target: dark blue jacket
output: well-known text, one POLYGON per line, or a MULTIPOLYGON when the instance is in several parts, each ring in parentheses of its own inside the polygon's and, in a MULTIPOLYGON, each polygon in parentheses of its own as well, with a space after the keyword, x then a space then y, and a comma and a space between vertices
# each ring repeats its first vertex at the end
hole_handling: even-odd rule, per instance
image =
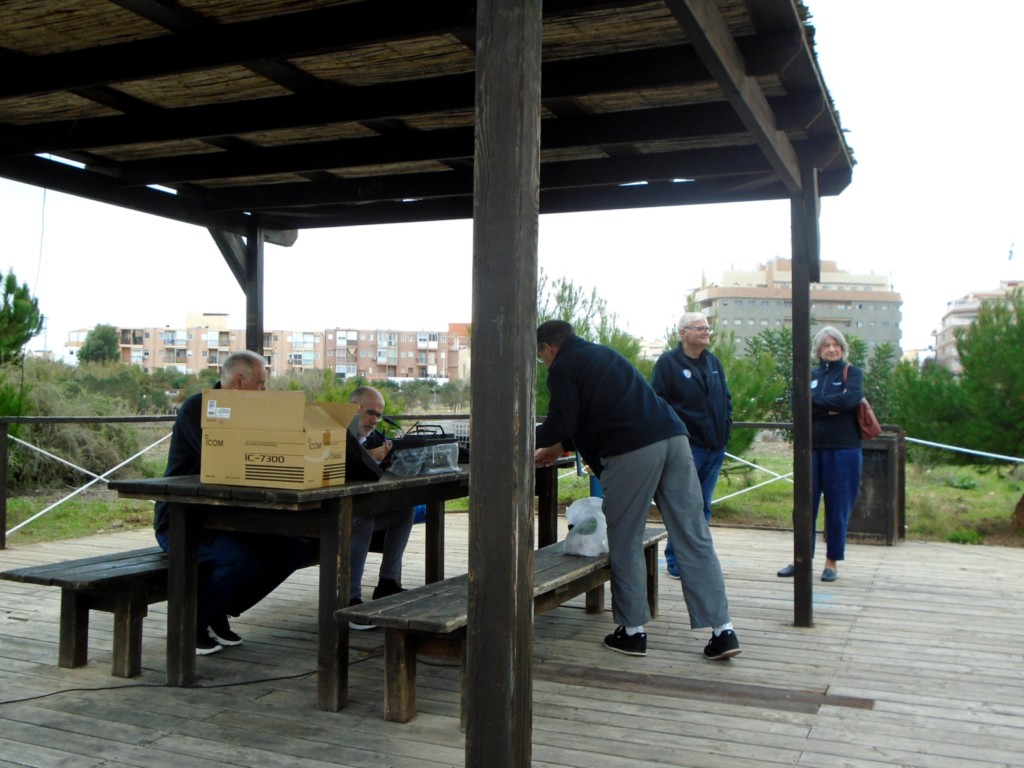
POLYGON ((600 476, 601 458, 624 454, 677 435, 686 435, 686 428, 672 409, 655 392, 633 365, 615 350, 573 336, 565 340, 548 371, 547 384, 551 397, 547 416, 536 432, 536 447, 545 447, 560 443, 568 450, 578 451, 594 473, 600 476))
POLYGON ((676 348, 660 356, 654 367, 651 382, 654 391, 667 401, 683 422, 689 433, 691 444, 709 450, 719 450, 725 447, 731 435, 732 413, 731 396, 721 363, 715 355, 704 349, 698 359, 686 357, 681 342, 676 348))
POLYGON ((819 366, 811 370, 812 449, 861 448, 861 438, 857 421, 857 409, 864 396, 863 385, 863 370, 850 364, 844 384, 843 372, 847 365, 846 361, 828 362, 821 360, 819 366))
MULTIPOLYGON (((164 476, 169 477, 200 474, 202 437, 201 417, 202 401, 202 392, 188 397, 182 404, 177 412, 169 448, 167 465, 164 476)), ((154 529, 157 534, 164 532, 169 525, 168 502, 157 502, 155 506, 154 529)), ((220 381, 213 388, 220 388, 220 381)))

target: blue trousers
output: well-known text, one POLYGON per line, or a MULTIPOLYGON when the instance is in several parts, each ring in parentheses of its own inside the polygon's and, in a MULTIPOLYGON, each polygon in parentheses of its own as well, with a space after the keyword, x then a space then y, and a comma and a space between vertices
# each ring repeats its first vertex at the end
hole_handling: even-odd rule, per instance
POLYGON ((827 559, 835 561, 845 560, 845 546, 849 521, 859 489, 863 460, 862 451, 860 447, 847 449, 812 449, 812 495, 814 530, 817 530, 817 520, 820 503, 824 496, 826 516, 826 534, 827 559))
MULTIPOLYGON (((197 628, 201 633, 217 618, 223 616, 238 616, 258 603, 299 568, 307 565, 315 549, 315 543, 297 537, 216 531, 203 531, 198 546, 198 563, 202 566, 197 595, 197 628)), ((161 533, 156 536, 159 546, 167 552, 168 542, 166 534, 161 533)))
POLYGON ((646 527, 651 499, 655 500, 666 527, 678 546, 682 589, 692 628, 718 626, 730 621, 724 578, 707 522, 703 517, 700 490, 687 437, 677 436, 619 456, 602 458, 601 484, 604 492, 603 508, 608 528, 613 617, 622 626, 640 626, 651 619, 646 591, 646 571, 641 534, 646 527))
POLYGON ((379 578, 390 578, 401 584, 401 572, 402 560, 414 523, 414 508, 408 508, 369 517, 353 516, 351 547, 350 598, 360 598, 365 565, 374 531, 385 530, 385 534, 379 578))
MULTIPOLYGON (((714 450, 695 446, 691 443, 691 450, 703 499, 703 511, 705 519, 709 524, 712 516, 711 504, 725 455, 725 448, 714 450)), ((669 538, 665 547, 665 553, 666 563, 674 566, 676 562, 675 553, 671 538, 669 538)))

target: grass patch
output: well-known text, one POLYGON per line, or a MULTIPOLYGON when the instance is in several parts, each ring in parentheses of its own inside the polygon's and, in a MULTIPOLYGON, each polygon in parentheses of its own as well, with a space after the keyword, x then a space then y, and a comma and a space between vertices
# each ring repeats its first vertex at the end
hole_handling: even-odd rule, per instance
MULTIPOLYGON (((1024 467, 962 466, 932 466, 909 463, 906 468, 906 506, 907 535, 909 539, 1012 546, 1024 546, 1024 533, 1015 532, 1010 524, 1014 509, 1024 490, 1024 467)), ((759 468, 727 460, 716 488, 712 522, 716 525, 784 529, 792 529, 792 483, 785 479, 772 479, 774 475, 786 475, 792 472, 791 446, 784 441, 757 441, 744 459, 759 468)), ((560 482, 560 504, 566 505, 588 492, 587 478, 560 482)), ((822 527, 824 515, 819 514, 818 530, 822 527)))
MULTIPOLYGON (((8 546, 82 537, 101 533, 153 526, 153 502, 132 499, 119 499, 114 492, 103 489, 95 491, 86 491, 62 503, 8 536, 8 546)), ((9 498, 7 504, 7 529, 10 530, 58 501, 65 493, 41 493, 34 495, 9 498)))

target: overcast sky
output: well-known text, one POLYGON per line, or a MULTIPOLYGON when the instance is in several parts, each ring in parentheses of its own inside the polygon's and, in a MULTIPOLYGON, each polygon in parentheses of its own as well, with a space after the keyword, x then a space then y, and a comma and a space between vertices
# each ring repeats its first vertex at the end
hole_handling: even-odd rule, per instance
MULTIPOLYGON (((1024 24, 1024 4, 1015 0, 974 0, 967 15, 927 0, 809 0, 823 74, 858 162, 852 183, 842 195, 822 200, 822 258, 849 272, 884 274, 903 298, 903 348, 928 347, 947 302, 970 290, 995 288, 1001 279, 1024 279, 1024 254, 1007 259, 1013 242, 1024 251, 1024 157, 1020 139, 1022 72, 1019 35, 1024 24)), ((182 326, 189 311, 228 312, 234 327, 244 327, 245 299, 205 229, 0 180, 0 206, 4 235, 0 268, 11 268, 35 293, 48 322, 46 334, 30 346, 61 351, 69 330, 104 323, 120 326, 182 326)), ((718 282, 724 269, 749 269, 790 252, 788 202, 777 202, 544 216, 540 228, 540 265, 550 278, 568 277, 589 292, 593 287, 632 335, 660 337, 682 311, 687 293, 706 278, 718 282)), ((266 246, 266 328, 315 331, 330 327, 374 327, 401 330, 436 329, 471 320, 471 225, 470 221, 301 231, 294 247, 266 246)))

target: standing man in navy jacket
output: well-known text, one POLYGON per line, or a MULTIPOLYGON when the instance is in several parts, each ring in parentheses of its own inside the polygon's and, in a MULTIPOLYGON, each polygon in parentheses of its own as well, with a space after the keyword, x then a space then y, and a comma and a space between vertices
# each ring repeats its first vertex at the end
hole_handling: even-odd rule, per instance
POLYGON ((540 466, 550 466, 567 450, 576 450, 601 480, 608 531, 613 615, 619 627, 603 641, 606 648, 629 655, 646 656, 647 643, 643 625, 650 620, 642 539, 652 497, 670 533, 685 556, 681 560, 683 592, 692 628, 712 627, 713 633, 703 652, 709 660, 727 659, 740 653, 739 642, 730 620, 723 574, 702 509, 700 493, 684 425, 630 362, 612 349, 579 339, 568 322, 553 319, 537 329, 538 357, 548 370, 547 385, 551 396, 547 418, 537 427, 535 461, 540 466))
MULTIPOLYGON (((666 400, 686 426, 703 498, 704 518, 710 523, 712 498, 724 459, 726 446, 731 435, 732 402, 724 371, 718 358, 707 349, 713 332, 705 315, 698 312, 688 312, 681 316, 677 326, 680 342, 675 349, 660 356, 653 371, 651 383, 656 393, 666 400)), ((668 576, 680 578, 671 537, 666 545, 665 553, 668 576)))

